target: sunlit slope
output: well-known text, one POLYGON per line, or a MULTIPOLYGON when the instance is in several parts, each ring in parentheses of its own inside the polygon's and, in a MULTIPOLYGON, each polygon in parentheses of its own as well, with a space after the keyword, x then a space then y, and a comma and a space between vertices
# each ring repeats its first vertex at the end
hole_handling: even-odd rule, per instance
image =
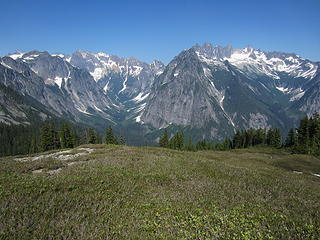
POLYGON ((88 145, 69 151, 44 153, 32 156, 1 158, 0 163, 0 239, 291 239, 320 239, 320 177, 313 174, 320 174, 320 160, 310 156, 289 154, 280 150, 266 149, 249 149, 230 151, 182 152, 158 148, 96 145, 88 145))

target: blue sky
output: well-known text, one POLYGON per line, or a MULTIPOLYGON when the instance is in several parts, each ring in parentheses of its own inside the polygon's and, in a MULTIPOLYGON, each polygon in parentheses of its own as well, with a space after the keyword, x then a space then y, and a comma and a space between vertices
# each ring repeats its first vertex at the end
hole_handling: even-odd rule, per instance
POLYGON ((320 62, 320 4, 320 0, 262 1, 258 0, 252 1, 213 1, 198 0, 144 1, 112 1, 92 1, 28 0, 1 0, 0 4, 1 8, 0 20, 1 24, 0 45, 0 56, 16 50, 27 51, 35 49, 53 52, 71 53, 76 50, 81 49, 96 52, 102 51, 124 57, 132 56, 147 62, 158 59, 167 63, 182 50, 189 48, 197 43, 211 42, 215 45, 231 45, 238 48, 249 45, 264 50, 274 50, 288 52, 294 52, 305 58, 320 62))

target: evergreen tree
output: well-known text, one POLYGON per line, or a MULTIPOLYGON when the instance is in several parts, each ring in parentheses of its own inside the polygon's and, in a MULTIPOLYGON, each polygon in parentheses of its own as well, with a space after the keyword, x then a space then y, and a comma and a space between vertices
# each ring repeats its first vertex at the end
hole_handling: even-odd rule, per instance
POLYGON ((81 140, 77 132, 73 129, 72 130, 72 135, 71 133, 72 137, 72 140, 74 147, 77 146, 79 146, 81 141, 81 140))
POLYGON ((307 116, 306 116, 302 119, 301 119, 299 128, 298 129, 298 145, 296 149, 297 152, 302 153, 310 153, 310 148, 309 150, 310 144, 309 125, 309 120, 307 116))
POLYGON ((252 146, 253 146, 254 137, 255 133, 255 130, 251 128, 249 129, 248 129, 244 132, 245 138, 245 142, 244 147, 246 148, 252 146))
POLYGON ((314 113, 310 120, 310 125, 309 123, 310 128, 309 132, 310 136, 310 149, 313 155, 314 154, 318 154, 320 149, 320 116, 318 113, 314 113))
POLYGON ((111 126, 109 126, 108 128, 107 126, 105 133, 106 131, 105 138, 105 143, 108 144, 118 144, 118 142, 116 138, 113 133, 113 130, 111 126))
MULTIPOLYGON (((64 123, 61 126, 59 132, 55 129, 55 122, 46 123, 43 123, 41 127, 37 126, 41 124, 39 121, 38 125, 30 125, 26 126, 22 125, 12 125, 0 124, 0 142, 3 144, 0 144, 0 156, 34 153, 41 151, 46 151, 60 148, 61 144, 64 147, 70 147, 70 141, 67 140, 62 142, 61 135, 64 123)), ((70 131, 71 131, 72 141, 73 145, 75 146, 80 144, 78 133, 83 134, 85 133, 81 127, 77 129, 77 131, 70 127, 72 125, 67 124, 70 131)), ((81 143, 86 143, 86 141, 82 141, 81 143)), ((59 122, 56 122, 57 123, 59 126, 59 122)))
POLYGON ((267 140, 266 138, 267 145, 274 147, 278 147, 277 148, 281 146, 281 136, 280 129, 276 128, 275 129, 271 128, 270 128, 267 133, 267 140))
POLYGON ((121 135, 118 142, 119 145, 125 145, 126 143, 126 141, 123 135, 121 135))
POLYGON ((232 148, 232 141, 230 139, 226 138, 223 143, 222 145, 222 149, 220 150, 228 150, 232 148))
POLYGON ((274 131, 274 142, 273 140, 274 144, 273 147, 280 148, 281 146, 281 133, 279 128, 275 128, 274 131))
POLYGON ((57 131, 55 129, 55 125, 52 123, 47 123, 41 128, 40 137, 40 142, 41 150, 44 151, 52 150, 57 149, 60 147, 60 142, 59 140, 57 131))
POLYGON ((287 147, 292 147, 296 145, 297 144, 297 140, 296 129, 292 128, 291 128, 288 133, 288 134, 285 145, 287 147))
POLYGON ((233 138, 233 148, 241 148, 242 146, 242 140, 241 131, 239 130, 237 130, 236 133, 233 138))
POLYGON ((256 129, 256 133, 254 141, 254 145, 265 144, 266 133, 265 129, 261 129, 261 128, 257 130, 256 129))
POLYGON ((169 147, 173 149, 182 150, 184 145, 184 138, 183 133, 179 132, 176 132, 174 136, 169 140, 169 147))
POLYGON ((72 132, 70 127, 67 123, 63 123, 61 127, 60 134, 60 143, 62 148, 73 148, 74 146, 74 137, 72 136, 72 132))
POLYGON ((38 150, 37 139, 35 135, 33 135, 32 138, 30 145, 29 153, 34 153, 38 152, 38 150))
POLYGON ((88 128, 87 131, 87 143, 92 144, 96 144, 97 142, 97 136, 95 132, 92 128, 88 128))
POLYGON ((199 150, 207 150, 208 149, 208 145, 205 139, 198 141, 196 145, 196 149, 199 150))
POLYGON ((184 148, 188 151, 195 151, 195 148, 192 142, 192 137, 190 136, 188 140, 188 143, 186 147, 184 148))
POLYGON ((166 148, 169 147, 169 141, 167 129, 165 129, 163 134, 160 138, 159 142, 159 146, 162 147, 166 148))

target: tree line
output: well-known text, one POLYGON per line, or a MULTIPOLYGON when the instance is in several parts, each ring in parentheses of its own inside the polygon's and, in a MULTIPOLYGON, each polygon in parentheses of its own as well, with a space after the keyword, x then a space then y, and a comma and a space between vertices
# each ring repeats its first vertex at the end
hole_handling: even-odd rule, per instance
POLYGON ((123 136, 121 136, 118 138, 114 135, 112 127, 110 126, 106 128, 105 133, 104 142, 101 136, 92 128, 87 128, 83 137, 80 139, 76 132, 69 124, 65 123, 61 125, 60 130, 55 130, 54 124, 50 123, 44 125, 41 130, 40 137, 40 151, 46 151, 55 149, 66 148, 73 148, 81 143, 82 144, 99 144, 103 143, 110 144, 120 144, 125 145, 125 140, 123 136))
POLYGON ((125 138, 122 136, 118 137, 114 134, 111 126, 106 128, 104 138, 100 136, 100 134, 92 128, 85 128, 73 125, 73 124, 65 122, 61 123, 52 121, 43 124, 41 128, 35 126, 13 125, 7 125, 0 122, 0 156, 5 156, 23 154, 29 154, 58 149, 73 148, 82 144, 97 144, 101 143, 112 144, 125 144, 125 138))
POLYGON ((181 131, 176 133, 170 138, 169 137, 168 132, 165 128, 163 135, 159 138, 159 146, 161 147, 174 149, 179 150, 187 150, 191 151, 204 150, 224 150, 240 148, 245 148, 254 146, 259 145, 263 145, 275 147, 281 147, 281 134, 279 128, 261 129, 254 129, 252 128, 244 130, 238 130, 232 138, 226 138, 223 142, 219 143, 211 142, 204 139, 199 141, 194 144, 191 137, 186 138, 185 140, 184 135, 181 131))
MULTIPOLYGON (((255 129, 237 130, 232 138, 227 138, 223 141, 218 143, 208 141, 204 139, 194 143, 191 137, 187 137, 181 132, 177 132, 170 137, 166 128, 159 140, 159 146, 161 147, 179 150, 195 151, 200 150, 224 150, 253 147, 259 145, 288 149, 293 153, 320 155, 320 115, 317 112, 310 117, 306 116, 300 120, 299 127, 290 129, 284 143, 279 128, 261 129, 255 129)), ((122 136, 117 137, 114 133, 112 127, 108 126, 103 137, 96 131, 92 128, 83 128, 66 122, 62 123, 47 122, 40 128, 33 126, 13 125, 9 126, 0 122, 0 156, 3 156, 32 153, 57 149, 72 148, 82 144, 97 144, 101 143, 112 144, 125 144, 125 138, 122 136)))
POLYGON ((210 142, 203 139, 194 144, 191 137, 185 138, 183 132, 177 132, 170 138, 166 129, 164 131, 159 140, 159 146, 161 147, 179 150, 195 151, 200 150, 225 150, 251 147, 259 145, 277 148, 284 148, 288 149, 293 153, 320 155, 320 115, 317 112, 310 117, 306 116, 300 120, 300 124, 299 127, 290 129, 286 138, 285 142, 282 142, 281 130, 277 128, 263 129, 255 129, 251 128, 244 130, 237 130, 232 138, 227 138, 221 143, 210 142))
POLYGON ((12 125, 12 126, 2 123, 0 123, 0 156, 4 156, 21 154, 25 154, 29 152, 31 143, 33 138, 39 134, 39 129, 34 126, 12 125))
POLYGON ((320 155, 320 116, 318 113, 314 113, 311 117, 306 116, 300 120, 299 127, 290 129, 287 138, 285 142, 285 147, 290 149, 294 153, 311 154, 316 155, 320 155))

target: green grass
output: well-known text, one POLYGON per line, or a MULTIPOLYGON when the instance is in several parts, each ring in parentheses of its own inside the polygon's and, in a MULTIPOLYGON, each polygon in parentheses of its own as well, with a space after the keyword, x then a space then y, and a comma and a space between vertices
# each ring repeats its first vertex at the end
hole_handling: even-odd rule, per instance
POLYGON ((92 154, 68 161, 61 161, 53 159, 38 160, 31 162, 19 162, 10 157, 0 159, 0 239, 320 239, 320 178, 311 174, 320 173, 320 159, 303 155, 292 155, 284 151, 265 148, 257 148, 227 151, 182 152, 160 148, 94 145, 85 145, 96 150, 92 154), (62 168, 60 172, 48 175, 48 170, 62 168), (43 169, 42 173, 32 173, 37 169, 43 169), (79 163, 68 166, 71 161, 79 163), (300 171, 304 174, 298 174, 292 171, 300 171))

